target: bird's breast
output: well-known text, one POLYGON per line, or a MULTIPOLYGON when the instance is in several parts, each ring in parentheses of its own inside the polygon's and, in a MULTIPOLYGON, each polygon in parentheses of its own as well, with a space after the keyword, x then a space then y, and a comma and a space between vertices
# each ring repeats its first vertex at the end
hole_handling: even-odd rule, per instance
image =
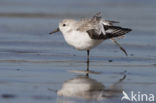
POLYGON ((87 32, 73 31, 72 32, 66 33, 63 34, 64 37, 66 42, 71 46, 79 50, 89 50, 93 48, 102 42, 104 40, 95 40, 90 38, 87 32))

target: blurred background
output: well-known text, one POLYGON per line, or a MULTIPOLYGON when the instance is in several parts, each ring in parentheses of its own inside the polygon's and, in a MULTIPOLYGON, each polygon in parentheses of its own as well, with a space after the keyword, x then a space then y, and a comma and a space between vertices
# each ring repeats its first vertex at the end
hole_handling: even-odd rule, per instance
MULTIPOLYGON (((66 44, 61 33, 57 33, 51 36, 48 33, 57 28, 59 21, 66 18, 78 19, 95 15, 97 12, 101 12, 103 16, 106 20, 120 21, 120 26, 131 28, 133 31, 127 34, 126 38, 119 40, 119 42, 128 52, 129 56, 127 57, 121 52, 119 48, 115 46, 109 39, 91 51, 91 58, 90 69, 96 71, 103 72, 99 75, 91 75, 91 77, 108 86, 113 83, 121 77, 122 77, 122 73, 126 71, 127 77, 123 83, 124 90, 128 92, 132 90, 135 91, 140 91, 144 93, 151 93, 156 94, 156 78, 156 38, 156 1, 154 0, 82 0, 68 0, 64 1, 58 0, 0 0, 0 99, 1 103, 16 103, 21 101, 22 99, 23 103, 34 102, 58 102, 56 93, 48 90, 49 88, 57 90, 60 89, 63 82, 78 75, 66 71, 70 70, 85 70, 86 66, 85 59, 86 61, 86 52, 77 51, 66 44)), ((120 96, 112 99, 107 99, 100 102, 109 102, 113 103, 120 102, 120 96)))

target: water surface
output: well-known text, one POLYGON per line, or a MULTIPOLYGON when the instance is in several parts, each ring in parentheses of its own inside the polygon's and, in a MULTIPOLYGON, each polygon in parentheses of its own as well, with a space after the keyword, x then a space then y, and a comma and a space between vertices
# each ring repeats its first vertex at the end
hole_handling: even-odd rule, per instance
POLYGON ((122 94, 120 92, 117 97, 107 98, 103 100, 97 101, 79 99, 61 98, 56 94, 55 90, 60 90, 64 82, 83 74, 78 74, 67 72, 71 70, 86 70, 86 52, 78 51, 74 49, 66 44, 61 33, 57 33, 51 37, 48 33, 57 27, 60 20, 66 18, 79 19, 83 17, 89 17, 100 11, 105 19, 120 21, 121 25, 133 29, 131 33, 127 34, 127 37, 119 41, 122 46, 126 49, 129 55, 127 58, 112 42, 108 40, 104 42, 99 46, 91 51, 91 56, 90 69, 97 72, 101 72, 101 74, 90 74, 90 78, 102 83, 105 87, 109 87, 114 83, 123 77, 124 73, 126 73, 126 77, 121 85, 122 89, 128 93, 132 91, 144 93, 152 93, 156 95, 156 57, 156 31, 155 26, 156 28, 155 0, 150 1, 142 0, 142 2, 134 0, 110 0, 100 1, 83 0, 75 1, 71 0, 67 1, 49 0, 1 0, 0 3, 0 99, 1 103, 21 103, 65 103, 63 102, 72 103, 85 102, 92 103, 103 102, 110 103, 121 103, 121 98, 122 94), (112 63, 108 61, 112 59, 112 63))

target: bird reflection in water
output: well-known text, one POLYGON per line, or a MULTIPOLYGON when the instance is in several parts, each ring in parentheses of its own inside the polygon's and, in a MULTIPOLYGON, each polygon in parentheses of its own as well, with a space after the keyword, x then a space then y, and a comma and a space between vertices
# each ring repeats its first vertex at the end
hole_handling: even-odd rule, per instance
POLYGON ((79 76, 71 79, 64 82, 61 89, 57 91, 57 95, 60 96, 71 98, 78 98, 90 100, 101 100, 105 98, 110 98, 118 96, 122 93, 122 88, 121 84, 122 82, 126 77, 125 73, 123 76, 123 77, 109 87, 105 87, 102 83, 96 80, 89 77, 89 73, 91 72, 87 71, 89 72, 84 72, 87 74, 83 76, 79 76))

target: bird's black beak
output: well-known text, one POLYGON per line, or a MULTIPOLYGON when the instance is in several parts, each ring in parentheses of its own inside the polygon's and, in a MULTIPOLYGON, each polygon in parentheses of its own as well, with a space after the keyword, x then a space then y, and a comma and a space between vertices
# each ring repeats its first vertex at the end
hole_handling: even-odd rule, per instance
POLYGON ((49 33, 50 35, 54 33, 61 31, 60 30, 58 27, 57 29, 49 33))

